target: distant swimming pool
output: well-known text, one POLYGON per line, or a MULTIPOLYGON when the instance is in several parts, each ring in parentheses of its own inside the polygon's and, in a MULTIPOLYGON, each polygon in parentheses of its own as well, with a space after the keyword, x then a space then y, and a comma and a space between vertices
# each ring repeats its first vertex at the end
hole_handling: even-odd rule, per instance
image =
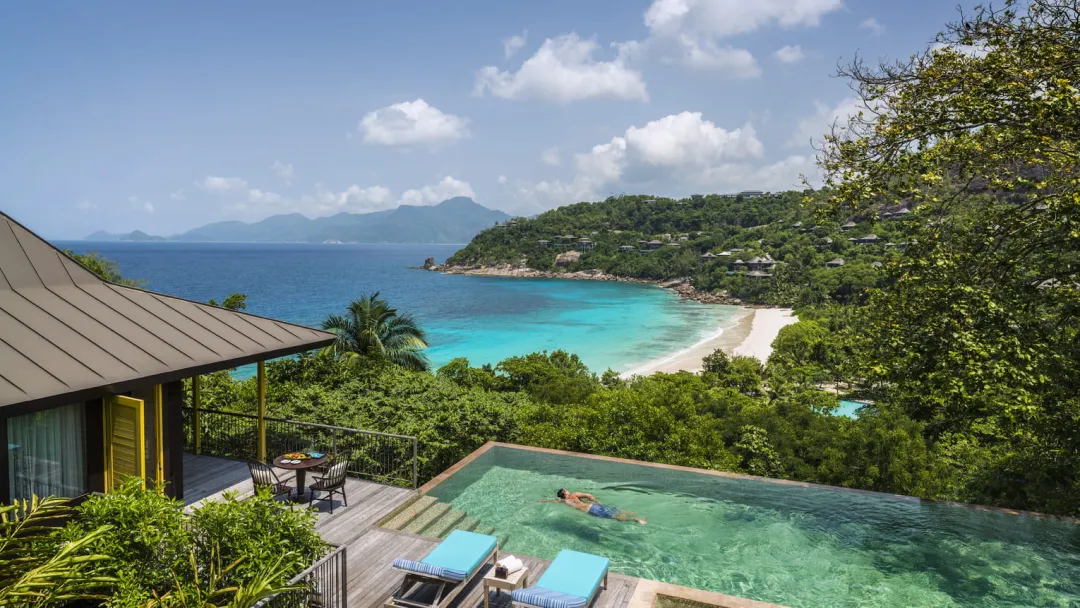
POLYGON ((833 413, 833 415, 853 418, 857 417, 858 411, 868 403, 848 400, 839 400, 839 406, 833 413))
POLYGON ((614 572, 800 608, 875 606, 890 607, 1011 607, 1080 605, 1080 526, 1066 522, 920 502, 916 500, 818 487, 807 487, 495 446, 428 492, 495 529, 505 541, 501 550, 552 559, 562 547, 610 557, 614 572), (551 498, 560 487, 593 493, 600 501, 642 514, 650 521, 646 526, 594 518, 562 505, 532 501, 551 498))

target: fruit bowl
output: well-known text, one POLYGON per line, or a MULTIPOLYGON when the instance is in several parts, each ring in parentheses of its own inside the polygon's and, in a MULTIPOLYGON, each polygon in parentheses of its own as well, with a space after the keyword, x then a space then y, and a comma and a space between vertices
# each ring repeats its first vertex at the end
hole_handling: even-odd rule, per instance
POLYGON ((284 455, 284 458, 294 460, 305 460, 310 458, 309 454, 303 453, 296 452, 298 453, 289 453, 284 455))

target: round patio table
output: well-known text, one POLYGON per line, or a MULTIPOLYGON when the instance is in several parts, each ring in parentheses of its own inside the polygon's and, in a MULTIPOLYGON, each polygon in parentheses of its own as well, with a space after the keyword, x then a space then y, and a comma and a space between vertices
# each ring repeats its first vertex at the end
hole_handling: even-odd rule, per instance
POLYGON ((305 496, 305 485, 306 471, 324 464, 327 460, 329 456, 325 455, 318 458, 310 458, 302 460, 298 463, 284 463, 283 460, 289 460, 283 455, 275 458, 273 462, 275 467, 288 470, 295 470, 297 500, 302 500, 305 496))

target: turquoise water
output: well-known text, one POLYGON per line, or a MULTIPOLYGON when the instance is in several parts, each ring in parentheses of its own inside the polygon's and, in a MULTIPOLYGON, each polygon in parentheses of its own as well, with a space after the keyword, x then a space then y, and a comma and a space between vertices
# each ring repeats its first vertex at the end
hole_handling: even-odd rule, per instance
POLYGON ((851 418, 856 418, 859 410, 867 404, 862 402, 847 400, 839 400, 839 406, 833 413, 833 415, 851 418))
POLYGON ((732 478, 506 448, 492 449, 430 492, 506 536, 502 550, 551 559, 564 547, 609 557, 616 572, 799 608, 853 607, 1064 607, 1080 605, 1080 527, 1070 523, 838 490, 732 478), (558 504, 533 502, 553 497, 560 487, 593 493, 601 502, 638 513, 649 521, 647 525, 598 519, 558 504))
MULTIPOLYGON (((597 373, 609 368, 622 372, 690 346, 734 315, 737 307, 704 305, 681 300, 668 291, 642 284, 457 276, 407 269, 431 255, 441 262, 461 246, 457 245, 178 243, 92 243, 77 241, 56 243, 79 252, 96 251, 118 262, 125 277, 146 280, 148 289, 195 300, 221 299, 234 292, 246 293, 249 312, 316 327, 328 314, 341 313, 350 300, 377 290, 400 310, 413 313, 430 335, 428 354, 436 368, 456 357, 468 357, 474 365, 493 364, 511 356, 560 348, 579 355, 597 373)), ((252 372, 242 369, 238 375, 244 377, 252 372)))

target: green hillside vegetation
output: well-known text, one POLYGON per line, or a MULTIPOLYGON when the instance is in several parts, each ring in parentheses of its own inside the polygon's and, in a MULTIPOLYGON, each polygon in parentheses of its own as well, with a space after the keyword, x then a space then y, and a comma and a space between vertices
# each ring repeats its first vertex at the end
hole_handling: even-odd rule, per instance
POLYGON ((555 209, 528 220, 523 218, 483 231, 446 263, 464 266, 507 264, 551 271, 601 270, 611 275, 656 280, 690 278, 698 290, 721 292, 754 303, 793 305, 851 301, 882 281, 884 265, 899 258, 903 249, 915 238, 914 222, 927 220, 906 206, 826 217, 814 212, 813 203, 821 199, 818 193, 790 191, 755 197, 708 195, 676 200, 641 195, 613 197, 598 203, 580 203, 555 209), (555 264, 557 255, 569 250, 581 251, 580 260, 564 265, 555 264), (852 240, 871 235, 878 237, 871 243, 857 243, 852 240), (829 269, 826 263, 842 258, 844 265, 829 269), (750 261, 756 258, 769 258, 759 268, 750 261), (581 238, 592 242, 582 247, 581 238), (753 275, 755 270, 770 276, 753 275))

